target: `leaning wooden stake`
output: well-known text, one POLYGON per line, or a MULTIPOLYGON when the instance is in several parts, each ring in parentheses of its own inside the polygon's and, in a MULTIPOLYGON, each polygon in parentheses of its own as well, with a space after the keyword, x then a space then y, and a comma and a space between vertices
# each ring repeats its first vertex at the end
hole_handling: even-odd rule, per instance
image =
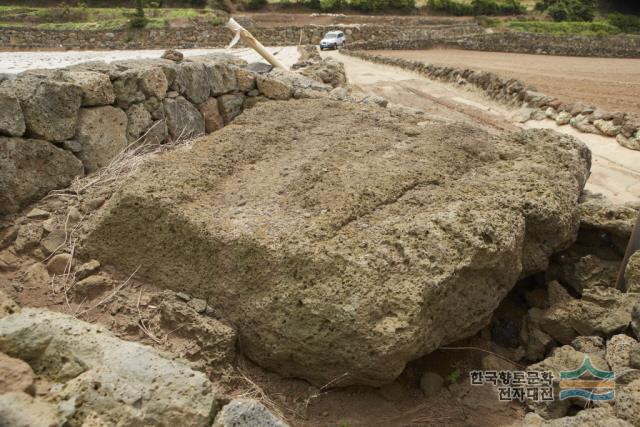
POLYGON ((225 26, 235 33, 234 38, 228 47, 231 48, 241 39, 248 45, 261 55, 262 57, 274 67, 285 69, 288 69, 260 43, 255 37, 232 18, 231 17, 225 26))
POLYGON ((640 250, 640 212, 634 228, 632 232, 618 275, 616 285, 616 289, 625 292, 628 290, 626 285, 625 278, 625 272, 628 262, 631 257, 636 251, 640 250))

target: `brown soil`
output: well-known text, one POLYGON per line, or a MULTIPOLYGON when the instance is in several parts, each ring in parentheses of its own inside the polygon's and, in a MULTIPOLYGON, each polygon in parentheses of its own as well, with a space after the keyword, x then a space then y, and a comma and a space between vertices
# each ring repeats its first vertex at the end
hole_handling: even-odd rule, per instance
POLYGON ((614 112, 619 111, 640 114, 640 59, 591 58, 471 51, 448 49, 434 49, 415 51, 377 51, 371 52, 401 58, 489 71, 511 78, 518 78, 540 91, 557 97, 566 102, 583 102, 614 112))

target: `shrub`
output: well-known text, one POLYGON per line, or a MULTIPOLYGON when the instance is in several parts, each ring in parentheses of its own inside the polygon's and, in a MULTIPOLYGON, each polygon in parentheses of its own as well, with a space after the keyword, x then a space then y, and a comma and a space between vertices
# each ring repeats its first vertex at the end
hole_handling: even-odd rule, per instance
POLYGON ((640 16, 622 14, 620 13, 609 14, 607 18, 610 24, 618 28, 625 33, 640 33, 640 16))
POLYGON ((597 0, 544 0, 539 2, 535 5, 535 9, 541 11, 546 11, 554 21, 591 21, 594 19, 597 5, 597 0))
POLYGON ((464 3, 456 0, 429 0, 427 4, 428 9, 435 12, 442 12, 456 16, 475 15, 512 15, 525 13, 526 9, 518 0, 506 0, 499 2, 495 0, 472 0, 471 4, 464 3))
POLYGON ((266 6, 268 2, 266 1, 268 0, 248 0, 246 7, 250 10, 255 10, 260 9, 266 6))

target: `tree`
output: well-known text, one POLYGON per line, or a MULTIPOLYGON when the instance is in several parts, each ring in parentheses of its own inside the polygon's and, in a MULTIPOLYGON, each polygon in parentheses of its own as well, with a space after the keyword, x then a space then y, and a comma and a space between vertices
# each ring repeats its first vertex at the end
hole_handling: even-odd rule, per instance
POLYGON ((130 26, 133 28, 143 28, 147 25, 148 21, 145 15, 144 8, 144 0, 136 0, 136 10, 130 20, 130 26))

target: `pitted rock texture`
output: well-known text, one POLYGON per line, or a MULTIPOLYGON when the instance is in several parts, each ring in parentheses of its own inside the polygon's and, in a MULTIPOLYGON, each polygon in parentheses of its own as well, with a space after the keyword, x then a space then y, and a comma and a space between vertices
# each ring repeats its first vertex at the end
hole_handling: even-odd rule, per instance
MULTIPOLYGON (((0 350, 10 356, 24 360, 40 375, 59 384, 54 393, 58 408, 66 408, 63 415, 67 425, 72 427, 81 426, 88 416, 98 416, 105 425, 133 426, 138 425, 168 426, 182 425, 206 427, 210 425, 217 408, 217 402, 210 382, 203 373, 194 371, 180 362, 167 359, 151 348, 143 345, 118 339, 104 328, 80 321, 70 316, 39 309, 26 309, 0 319, 0 350)), ((0 402, 0 415, 2 415, 2 402, 0 402)))
POLYGON ((476 333, 488 324, 492 313, 522 274, 542 268, 551 254, 572 244, 578 227, 577 202, 589 172, 590 151, 575 139, 548 131, 529 131, 493 138, 477 128, 457 124, 420 127, 408 116, 399 118, 382 109, 319 99, 260 103, 214 135, 197 140, 191 149, 169 153, 150 162, 105 205, 85 231, 82 252, 127 271, 140 265, 138 273, 159 285, 206 299, 219 314, 237 327, 242 351, 263 366, 322 385, 340 376, 339 386, 352 383, 381 384, 397 378, 407 362, 447 344, 476 333))
POLYGON ((82 163, 70 152, 57 147, 46 141, 30 139, 0 137, 0 215, 15 212, 32 202, 44 196, 51 190, 68 186, 76 176, 80 176, 84 174, 82 163))

